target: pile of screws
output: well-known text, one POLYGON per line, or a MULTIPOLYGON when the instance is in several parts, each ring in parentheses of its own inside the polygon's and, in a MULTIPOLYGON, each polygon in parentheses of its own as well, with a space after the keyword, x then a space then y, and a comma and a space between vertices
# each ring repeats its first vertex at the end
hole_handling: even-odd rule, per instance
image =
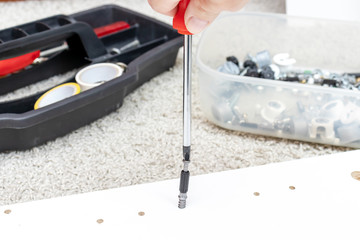
POLYGON ((218 71, 225 73, 236 75, 252 77, 264 78, 269 79, 275 79, 275 72, 280 72, 277 70, 275 65, 271 64, 271 57, 269 51, 263 51, 258 53, 254 59, 251 55, 247 56, 243 64, 234 56, 230 56, 226 58, 226 62, 222 66, 218 68, 218 71))
MULTIPOLYGON (((360 95, 354 94, 337 94, 321 90, 317 91, 312 88, 297 88, 296 85, 288 86, 277 84, 265 84, 237 81, 218 81, 210 88, 208 105, 210 101, 210 118, 223 127, 231 129, 255 133, 301 140, 354 147, 360 147, 360 95)), ((342 74, 326 72, 316 69, 311 71, 295 70, 293 65, 297 62, 286 53, 275 55, 272 59, 268 51, 261 51, 254 57, 248 54, 242 64, 235 56, 226 57, 226 61, 217 71, 228 74, 266 79, 300 83, 355 90, 360 90, 360 74, 342 74)))
POLYGON ((360 97, 348 96, 341 97, 319 92, 310 93, 310 91, 276 87, 254 85, 246 83, 231 83, 227 82, 213 87, 211 105, 211 117, 217 123, 226 128, 281 137, 331 144, 356 147, 360 147, 360 97))
POLYGON ((243 64, 234 56, 230 56, 226 58, 226 62, 218 68, 218 71, 229 74, 273 80, 277 80, 289 82, 295 82, 305 84, 317 85, 327 87, 332 87, 360 91, 360 73, 338 73, 326 71, 319 69, 309 70, 295 69, 294 66, 296 59, 290 58, 290 55, 286 53, 282 53, 276 54, 272 59, 269 52, 265 50, 257 53, 255 57, 248 54, 245 58, 243 64))

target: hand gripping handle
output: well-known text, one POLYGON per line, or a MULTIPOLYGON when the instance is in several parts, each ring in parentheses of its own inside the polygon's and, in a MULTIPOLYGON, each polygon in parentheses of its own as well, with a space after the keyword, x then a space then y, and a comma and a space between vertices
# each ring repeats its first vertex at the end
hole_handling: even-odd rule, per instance
POLYGON ((179 34, 188 35, 193 35, 187 29, 185 23, 185 18, 184 20, 185 14, 185 12, 190 1, 191 0, 181 0, 178 5, 178 10, 173 19, 173 28, 177 30, 179 34))

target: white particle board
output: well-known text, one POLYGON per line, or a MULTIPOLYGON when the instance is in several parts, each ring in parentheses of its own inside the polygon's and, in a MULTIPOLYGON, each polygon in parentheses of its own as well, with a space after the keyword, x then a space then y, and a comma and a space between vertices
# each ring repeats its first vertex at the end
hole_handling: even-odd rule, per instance
POLYGON ((240 239, 253 240, 274 239, 278 240, 311 239, 359 239, 358 231, 360 223, 360 181, 354 179, 350 174, 355 171, 360 171, 360 151, 353 151, 344 153, 267 165, 199 176, 191 176, 187 209, 177 209, 178 179, 64 197, 5 206, 0 206, 0 235, 2 239, 135 239, 240 239), (144 212, 145 216, 140 216, 138 212, 144 212), (291 190, 289 186, 294 186, 296 190, 291 190), (260 196, 255 196, 253 192, 258 192, 260 196), (6 214, 7 209, 12 212, 6 214), (101 224, 96 221, 103 220, 101 224))
POLYGON ((356 0, 341 0, 343 1, 335 0, 286 0, 286 13, 289 15, 320 18, 330 19, 345 20, 356 21, 360 21, 359 8, 360 10, 360 1, 356 0))

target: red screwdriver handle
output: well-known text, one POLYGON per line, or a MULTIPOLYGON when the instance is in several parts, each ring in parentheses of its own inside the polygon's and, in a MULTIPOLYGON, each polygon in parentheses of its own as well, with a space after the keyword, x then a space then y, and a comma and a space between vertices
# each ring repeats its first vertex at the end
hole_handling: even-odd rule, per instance
POLYGON ((177 30, 179 34, 188 35, 193 35, 187 29, 185 23, 185 18, 184 20, 186 10, 190 1, 191 0, 181 0, 178 5, 178 9, 173 19, 173 28, 177 30))

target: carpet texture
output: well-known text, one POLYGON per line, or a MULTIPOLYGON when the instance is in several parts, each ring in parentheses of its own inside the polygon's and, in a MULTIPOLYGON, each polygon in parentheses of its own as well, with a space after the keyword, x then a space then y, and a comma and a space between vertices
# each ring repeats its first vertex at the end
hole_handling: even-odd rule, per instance
MULTIPOLYGON (((178 178, 182 164, 182 51, 180 51, 174 68, 156 77, 142 86, 125 98, 123 106, 115 112, 87 126, 81 128, 65 136, 30 150, 0 153, 0 205, 4 205, 27 201, 68 195, 174 178, 178 178)), ((192 163, 189 170, 195 175, 253 166, 350 150, 349 149, 266 137, 225 130, 214 125, 205 118, 199 106, 197 73, 195 68, 193 75, 192 163)), ((146 0, 44 0, 22 2, 0 3, 0 28, 2 29, 57 14, 69 14, 112 2, 164 21, 170 24, 172 19, 156 13, 149 7, 146 0)), ((62 80, 75 72, 53 78, 0 97, 0 101, 18 98, 55 85, 62 80)), ((266 1, 254 0, 246 6, 245 11, 266 11, 283 13, 285 9, 285 1, 266 1)), ((200 36, 194 36, 194 54, 200 36)))

